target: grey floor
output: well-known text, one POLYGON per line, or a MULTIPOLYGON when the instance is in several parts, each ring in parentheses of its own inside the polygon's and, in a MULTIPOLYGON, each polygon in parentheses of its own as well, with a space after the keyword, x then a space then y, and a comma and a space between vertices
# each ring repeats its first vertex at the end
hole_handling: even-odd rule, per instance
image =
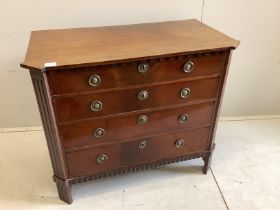
POLYGON ((202 161, 199 159, 171 165, 151 170, 78 185, 73 185, 73 195, 74 201, 71 206, 65 204, 58 199, 55 185, 52 181, 52 171, 47 149, 42 130, 15 131, 7 129, 0 130, 0 210, 17 209, 23 210, 42 209, 127 209, 131 210, 136 209, 160 209, 221 210, 225 209, 236 210, 280 210, 280 119, 261 120, 224 121, 219 123, 216 139, 216 149, 214 154, 211 168, 206 176, 201 173, 202 161))

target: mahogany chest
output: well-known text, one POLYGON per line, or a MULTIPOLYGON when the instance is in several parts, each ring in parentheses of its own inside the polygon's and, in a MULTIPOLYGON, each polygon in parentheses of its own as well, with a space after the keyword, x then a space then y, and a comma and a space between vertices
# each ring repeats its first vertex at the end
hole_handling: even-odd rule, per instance
POLYGON ((44 129, 54 174, 53 178, 56 183, 60 199, 68 203, 72 203, 71 185, 81 182, 154 167, 185 160, 196 158, 204 158, 203 173, 207 173, 214 147, 214 138, 217 119, 232 49, 236 48, 239 42, 215 30, 196 20, 182 20, 165 22, 118 26, 36 31, 32 31, 25 61, 20 65, 30 71, 44 129))

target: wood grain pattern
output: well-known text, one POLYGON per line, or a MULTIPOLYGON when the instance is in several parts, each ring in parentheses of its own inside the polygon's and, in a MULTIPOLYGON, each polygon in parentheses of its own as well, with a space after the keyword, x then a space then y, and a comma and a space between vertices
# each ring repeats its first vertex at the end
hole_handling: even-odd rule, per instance
POLYGON ((134 114, 126 116, 121 116, 105 119, 89 120, 64 126, 60 126, 61 137, 66 151, 68 152, 74 149, 84 147, 115 143, 122 141, 126 141, 139 138, 145 138, 154 135, 158 135, 165 132, 182 129, 189 129, 209 126, 212 118, 212 113, 214 106, 214 102, 205 103, 160 111, 147 112, 140 114, 147 116, 148 120, 147 124, 139 125, 138 122, 139 114, 134 114), (103 137, 97 138, 93 135, 96 128, 101 128, 105 130, 105 134, 103 137), (181 114, 188 114, 189 118, 187 122, 181 124, 178 119, 181 114))
POLYGON ((202 157, 204 161, 203 173, 207 173, 215 145, 214 140, 218 117, 230 59, 231 50, 238 46, 239 42, 195 20, 185 20, 158 23, 90 28, 37 31, 32 33, 26 57, 21 66, 29 69, 31 75, 50 154, 54 174, 53 178, 56 183, 60 199, 68 203, 72 203, 71 185, 77 183, 129 172, 150 168, 179 161, 202 157), (93 74, 98 74, 101 78, 101 85, 97 87, 88 86, 88 78, 93 74), (182 67, 189 59, 195 63, 195 69, 190 73, 183 73, 182 67), (101 101, 104 107, 98 112, 93 112, 90 108, 90 104, 95 100, 101 101), (141 62, 148 62, 151 68, 145 73, 138 73, 137 68, 141 62), (96 140, 92 132, 97 128, 105 128, 105 136, 96 140), (178 122, 178 116, 183 113, 189 114, 189 120, 183 124, 178 122), (143 90, 148 91, 149 97, 143 101, 138 99, 138 93, 143 90), (140 115, 145 115, 149 118, 147 124, 139 125, 137 121, 140 115), (190 88, 191 92, 187 98, 181 98, 180 93, 183 88, 190 88), (101 164, 97 162, 97 157, 101 154, 108 155, 108 160, 101 164), (185 141, 182 147, 176 147, 176 141, 181 138, 185 141), (44 67, 44 62, 56 62, 56 66, 50 67, 44 67), (146 142, 143 148, 138 147, 142 141, 146 142))
POLYGON ((57 118, 59 122, 63 122, 94 118, 99 116, 112 115, 116 114, 148 109, 156 107, 160 107, 177 104, 191 103, 192 102, 215 98, 218 85, 219 77, 202 80, 183 82, 173 84, 157 86, 148 86, 144 88, 138 88, 125 90, 113 91, 109 92, 74 96, 76 97, 66 97, 54 98, 54 105, 57 111, 57 118), (96 100, 101 101, 103 105, 102 111, 93 112, 90 108, 91 103, 96 100), (149 92, 149 96, 145 101, 140 101, 137 97, 139 92, 144 90, 149 92), (183 88, 189 88, 191 91, 189 98, 181 98, 180 93, 183 88))
POLYGON ((211 145, 209 146, 209 150, 211 151, 208 156, 204 157, 204 166, 203 173, 206 174, 210 166, 212 157, 213 149, 215 146, 215 136, 217 127, 219 112, 220 112, 221 102, 225 87, 225 83, 227 78, 229 66, 231 58, 231 51, 228 51, 227 54, 226 58, 223 64, 223 70, 222 70, 220 79, 219 83, 219 87, 217 93, 217 99, 215 103, 215 109, 213 113, 213 117, 212 121, 211 130, 209 134, 209 138, 211 141, 211 145))
POLYGON ((44 78, 43 73, 34 70, 30 70, 30 73, 36 97, 43 126, 48 148, 53 170, 54 176, 57 177, 56 184, 58 192, 60 199, 64 201, 69 204, 72 204, 71 186, 67 180, 68 174, 67 168, 65 160, 63 145, 61 143, 59 139, 57 128, 55 122, 54 115, 52 107, 52 103, 50 102, 50 98, 48 86, 45 82, 44 78))
POLYGON ((153 169, 157 167, 164 166, 170 164, 188 160, 199 158, 203 158, 207 156, 211 152, 209 151, 202 151, 204 152, 197 153, 193 153, 181 156, 170 158, 166 158, 158 160, 155 160, 139 164, 122 167, 116 168, 118 169, 109 170, 97 173, 93 173, 88 175, 72 178, 69 179, 69 183, 71 184, 84 183, 82 182, 92 181, 105 178, 112 177, 118 175, 130 173, 145 170, 153 169))
POLYGON ((211 75, 220 74, 222 68, 222 64, 225 58, 225 52, 212 54, 190 55, 179 58, 168 58, 165 60, 158 60, 154 59, 147 61, 143 61, 121 64, 82 68, 78 68, 60 71, 49 71, 48 76, 52 89, 52 94, 57 95, 75 93, 82 93, 91 91, 102 90, 115 89, 119 87, 124 87, 136 85, 147 84, 186 79, 192 80, 195 77, 201 77, 207 75, 211 75), (101 79, 101 84, 96 87, 90 86, 88 81, 91 75, 98 75, 101 79), (192 61, 194 64, 194 68, 192 72, 186 73, 183 70, 183 66, 187 61, 192 61), (138 72, 138 65, 144 62, 148 62, 149 68, 147 72, 143 73, 138 72))
POLYGON ((70 177, 76 177, 108 170, 123 166, 127 166, 161 159, 185 155, 192 153, 198 153, 206 150, 209 146, 208 138, 209 128, 202 128, 189 131, 178 132, 166 135, 132 141, 110 145, 101 145, 94 148, 76 152, 68 153, 66 155, 70 177), (98 155, 105 154, 109 157, 106 162, 101 164, 96 161, 98 155), (175 146, 175 142, 180 138, 184 139, 185 143, 180 149, 175 146), (139 143, 144 140, 147 142, 147 146, 143 149, 139 149, 139 143))
POLYGON ((139 24, 131 25, 113 26, 86 28, 69 29, 34 31, 31 34, 30 40, 25 60, 21 65, 24 68, 34 68, 40 70, 52 70, 64 68, 75 67, 90 66, 104 64, 109 64, 117 62, 133 61, 141 59, 147 59, 168 56, 203 52, 208 51, 218 51, 226 49, 232 49, 238 46, 239 42, 212 28, 194 19, 192 20, 186 20, 139 24), (56 67, 44 67, 44 63, 56 62, 56 67))
POLYGON ((49 99, 46 88, 42 73, 41 72, 33 71, 31 69, 30 73, 37 101, 44 130, 46 138, 50 156, 53 169, 55 175, 62 178, 66 178, 67 176, 67 171, 64 169, 66 168, 65 163, 64 156, 63 156, 61 147, 60 142, 57 137, 55 126, 55 121, 52 116, 52 111, 50 107, 52 103, 49 103, 49 99))

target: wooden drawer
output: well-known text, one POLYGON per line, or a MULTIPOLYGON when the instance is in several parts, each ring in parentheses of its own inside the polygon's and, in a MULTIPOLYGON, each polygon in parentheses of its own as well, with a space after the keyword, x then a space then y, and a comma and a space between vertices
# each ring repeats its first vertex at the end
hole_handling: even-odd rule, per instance
POLYGON ((208 126, 211 122, 214 102, 205 103, 159 111, 117 117, 86 121, 65 126, 61 126, 60 131, 64 146, 68 150, 80 147, 85 147, 91 145, 95 145, 106 144, 129 139, 133 139, 158 134, 172 130, 188 128, 196 128, 204 126, 208 126), (183 121, 186 114, 187 116, 187 120, 183 121), (143 119, 147 119, 146 123, 143 123, 143 119), (98 131, 101 132, 99 135, 98 131))
POLYGON ((225 53, 218 53, 213 55, 190 55, 180 59, 172 60, 153 60, 149 61, 149 69, 144 73, 140 73, 138 70, 138 66, 141 62, 130 63, 118 65, 101 66, 88 68, 74 69, 62 71, 54 71, 49 73, 49 79, 52 89, 54 95, 92 91, 96 90, 135 85, 140 85, 144 83, 151 83, 168 81, 182 79, 189 77, 205 76, 206 75, 219 74, 223 66, 223 61, 225 57, 225 53), (101 81, 98 86, 91 86, 89 83, 89 78, 94 75, 97 75, 101 81), (190 61, 194 62, 194 67, 192 71, 188 73, 184 72, 183 69, 184 64, 190 61))
POLYGON ((89 149, 75 152, 67 153, 66 158, 70 177, 76 177, 89 174, 123 167, 142 163, 148 161, 158 160, 167 158, 176 157, 207 150, 209 145, 208 140, 209 128, 202 128, 190 131, 178 132, 166 135, 145 139, 131 141, 127 142, 108 145, 102 145, 89 149), (176 143, 179 139, 183 139, 184 143, 181 147, 177 147, 176 143), (108 159, 104 162, 98 163, 98 157, 100 161, 106 159, 106 155, 108 159))
POLYGON ((216 94, 218 85, 219 77, 193 81, 176 83, 167 85, 157 86, 148 86, 141 88, 123 90, 92 94, 82 95, 70 97, 58 97, 54 98, 54 102, 57 112, 57 117, 59 122, 64 122, 92 118, 102 116, 122 113, 153 108, 179 104, 199 102, 208 99, 212 99, 216 97, 216 94), (91 104, 97 101, 102 103, 102 109, 99 111, 91 111, 91 104), (181 98, 180 94, 182 89, 189 88, 191 94, 186 98, 181 98), (146 100, 139 100, 138 95, 141 91, 147 91, 149 95, 146 100))

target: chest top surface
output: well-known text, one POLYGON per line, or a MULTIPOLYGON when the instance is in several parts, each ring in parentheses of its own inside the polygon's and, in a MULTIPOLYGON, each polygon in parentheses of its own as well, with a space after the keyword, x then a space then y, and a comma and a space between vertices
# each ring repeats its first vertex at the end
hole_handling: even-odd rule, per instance
POLYGON ((73 67, 93 66, 103 64, 110 64, 122 61, 132 61, 142 59, 147 59, 156 58, 164 56, 173 56, 188 53, 212 51, 237 48, 239 42, 212 28, 194 19, 186 20, 128 25, 65 29, 52 30, 32 31, 25 59, 21 66, 28 69, 49 70, 54 70, 62 68, 73 67), (45 67, 45 63, 55 63, 54 67, 45 67))

